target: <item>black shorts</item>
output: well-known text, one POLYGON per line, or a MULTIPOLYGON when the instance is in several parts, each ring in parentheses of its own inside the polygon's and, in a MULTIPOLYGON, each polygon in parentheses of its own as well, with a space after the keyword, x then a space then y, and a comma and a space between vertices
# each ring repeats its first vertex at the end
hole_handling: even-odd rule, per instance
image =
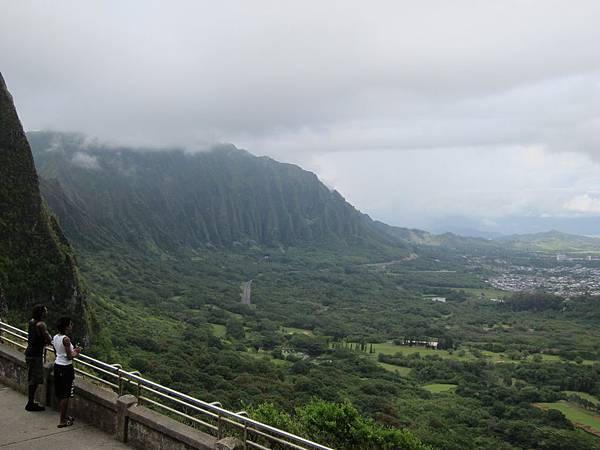
POLYGON ((28 385, 36 385, 44 383, 44 379, 43 356, 37 357, 26 357, 26 361, 28 370, 28 385))
POLYGON ((58 399, 64 399, 68 398, 73 397, 74 383, 74 368, 72 364, 68 365, 60 365, 54 364, 54 372, 55 394, 58 399))

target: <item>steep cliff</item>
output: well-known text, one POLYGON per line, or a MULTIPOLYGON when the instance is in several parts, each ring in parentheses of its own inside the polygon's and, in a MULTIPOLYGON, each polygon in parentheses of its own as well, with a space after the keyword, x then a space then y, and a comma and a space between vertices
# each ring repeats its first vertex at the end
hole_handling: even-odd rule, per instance
POLYGON ((76 322, 79 336, 87 335, 88 329, 86 301, 82 290, 72 249, 54 218, 42 200, 31 150, 19 119, 11 96, 0 73, 0 303, 0 312, 7 307, 10 315, 22 318, 28 315, 28 310, 36 303, 45 303, 50 311, 50 325, 59 315, 71 315, 76 322))
POLYGON ((242 243, 265 245, 299 245, 318 242, 337 242, 346 245, 358 242, 388 243, 394 239, 376 229, 369 217, 360 213, 337 192, 329 189, 314 174, 294 165, 282 163, 266 157, 258 157, 229 145, 223 145, 208 152, 191 154, 178 150, 165 151, 137 150, 91 144, 81 136, 57 133, 29 133, 30 140, 42 182, 42 192, 54 212, 58 215, 67 235, 78 245, 95 248, 126 244, 146 251, 160 249, 165 251, 194 250, 207 245, 226 246, 242 243))

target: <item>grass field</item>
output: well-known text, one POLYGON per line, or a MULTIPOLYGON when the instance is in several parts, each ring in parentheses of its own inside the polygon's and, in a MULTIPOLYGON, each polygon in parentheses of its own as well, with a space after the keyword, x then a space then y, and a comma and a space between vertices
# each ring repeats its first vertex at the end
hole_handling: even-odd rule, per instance
POLYGON ((313 335, 313 333, 311 330, 298 328, 292 327, 282 327, 282 332, 285 334, 298 334, 313 335))
POLYGON ((555 409, 560 411, 572 422, 577 426, 595 434, 600 435, 600 416, 594 415, 590 412, 583 409, 571 403, 564 401, 558 401, 560 402, 548 403, 537 403, 533 405, 545 409, 555 409))
MULTIPOLYGON (((475 357, 468 349, 464 348, 452 351, 430 349, 418 346, 413 346, 397 345, 391 342, 387 342, 383 343, 373 343, 374 357, 375 357, 380 353, 387 355, 394 355, 397 353, 404 355, 409 355, 418 353, 421 357, 432 356, 438 356, 442 358, 464 361, 471 361, 476 359, 475 357)), ((500 362, 509 361, 507 358, 500 354, 487 351, 480 351, 483 355, 495 362, 500 362)))
POLYGON ((213 330, 213 334, 218 337, 225 337, 226 333, 226 328, 224 325, 218 324, 211 324, 213 330))
POLYGON ((458 355, 458 351, 454 351, 451 355, 447 350, 438 350, 415 346, 413 347, 401 345, 397 345, 391 342, 387 342, 383 343, 373 343, 374 356, 380 353, 388 355, 393 355, 397 353, 400 353, 404 355, 408 355, 417 353, 422 356, 436 355, 442 358, 461 360, 469 360, 474 358, 466 351, 464 356, 458 355))
POLYGON ((400 376, 404 377, 408 376, 411 370, 412 369, 408 367, 398 366, 391 364, 380 362, 378 362, 378 366, 379 366, 391 372, 397 372, 400 376))
POLYGON ((423 385, 422 388, 432 393, 439 393, 450 392, 454 390, 457 386, 456 384, 429 384, 427 385, 423 385))

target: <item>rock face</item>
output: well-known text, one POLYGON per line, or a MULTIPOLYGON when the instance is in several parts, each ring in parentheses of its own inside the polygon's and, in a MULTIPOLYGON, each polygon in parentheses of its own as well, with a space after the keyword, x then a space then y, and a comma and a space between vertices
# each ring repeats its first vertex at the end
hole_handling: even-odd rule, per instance
POLYGON ((7 315, 7 304, 2 290, 0 287, 0 319, 5 319, 7 315))
POLYGON ((0 73, 0 294, 0 313, 7 308, 11 316, 22 318, 29 316, 29 311, 34 304, 41 303, 46 304, 50 311, 49 324, 52 332, 55 318, 69 314, 77 324, 79 339, 88 335, 88 324, 85 297, 82 293, 72 249, 62 232, 56 220, 43 202, 40 193, 38 179, 30 147, 3 78, 0 73))
POLYGON ((328 242, 352 243, 369 241, 380 242, 393 239, 375 228, 371 220, 353 207, 337 192, 329 189, 313 174, 297 166, 254 155, 230 145, 217 146, 211 151, 190 154, 183 151, 155 151, 107 146, 88 141, 82 136, 45 132, 27 134, 41 179, 42 194, 52 209, 59 217, 65 233, 75 245, 93 249, 112 247, 131 247, 147 252, 160 250, 169 252, 202 248, 207 244, 225 246, 247 243, 269 246, 289 246, 328 242))

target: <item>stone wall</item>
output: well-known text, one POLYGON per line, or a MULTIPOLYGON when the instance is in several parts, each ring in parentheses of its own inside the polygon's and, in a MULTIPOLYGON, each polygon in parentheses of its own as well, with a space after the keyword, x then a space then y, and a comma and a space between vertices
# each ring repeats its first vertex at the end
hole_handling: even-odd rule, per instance
POLYGON ((27 369, 24 361, 24 357, 22 353, 6 346, 0 344, 0 383, 1 383, 25 394, 27 393, 27 369))
MULTIPOLYGON (((227 448, 244 448, 229 437, 218 442, 216 438, 137 404, 137 398, 132 395, 119 396, 112 391, 83 380, 79 376, 76 380, 75 396, 69 406, 70 412, 80 420, 99 428, 132 447, 147 450, 187 450, 191 449, 204 450, 227 448)), ((26 394, 27 388, 27 370, 23 354, 0 343, 0 383, 26 394)), ((47 364, 46 369, 46 384, 37 390, 41 402, 56 409, 57 401, 54 395, 52 364, 47 364)))

